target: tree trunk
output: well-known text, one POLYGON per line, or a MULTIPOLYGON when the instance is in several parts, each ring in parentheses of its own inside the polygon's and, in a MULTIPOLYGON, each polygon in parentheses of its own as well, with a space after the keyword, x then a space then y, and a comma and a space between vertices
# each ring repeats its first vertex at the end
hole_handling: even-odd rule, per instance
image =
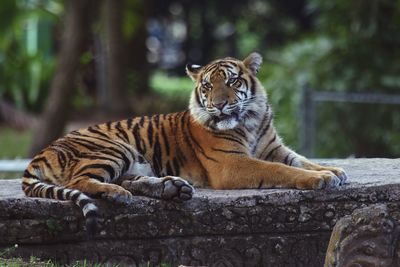
POLYGON ((92 6, 92 0, 70 0, 66 2, 65 28, 62 38, 60 53, 58 57, 58 61, 56 71, 51 84, 50 93, 44 111, 38 124, 34 131, 33 142, 30 151, 30 157, 48 145, 62 134, 71 108, 71 99, 75 90, 74 82, 76 78, 83 46, 89 33, 90 15, 92 6))
POLYGON ((124 1, 120 0, 106 0, 106 31, 107 39, 106 39, 108 51, 107 56, 107 73, 108 71, 107 88, 108 102, 106 107, 107 111, 114 115, 124 115, 130 110, 127 91, 126 88, 126 71, 124 59, 124 50, 125 46, 122 34, 122 10, 124 1))
POLYGON ((129 37, 126 43, 126 52, 127 66, 131 79, 129 84, 135 95, 137 97, 145 96, 150 94, 149 87, 149 66, 147 62, 147 53, 146 40, 148 36, 146 26, 150 13, 153 8, 154 0, 139 1, 135 6, 135 10, 132 11, 138 19, 136 21, 135 30, 132 36, 129 37))

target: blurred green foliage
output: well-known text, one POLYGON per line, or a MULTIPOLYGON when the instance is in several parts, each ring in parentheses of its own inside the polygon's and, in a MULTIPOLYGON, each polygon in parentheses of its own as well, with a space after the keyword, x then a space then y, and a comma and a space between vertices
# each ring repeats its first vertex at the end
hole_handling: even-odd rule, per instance
MULTIPOLYGON (((300 90, 306 82, 315 90, 331 90, 335 91, 400 93, 400 27, 400 1, 349 1, 339 0, 333 1, 311 0, 307 7, 309 12, 315 13, 315 30, 292 42, 267 54, 267 64, 269 59, 272 64, 265 67, 268 73, 265 80, 268 88, 271 88, 271 98, 278 113, 278 125, 290 144, 295 144, 298 122, 295 115, 298 109, 300 90), (284 118, 279 122, 280 114, 285 114, 284 118)), ((400 106, 365 104, 322 103, 317 106, 318 119, 317 128, 317 146, 316 157, 341 157, 350 155, 363 156, 378 156, 395 157, 400 155, 400 106)))
MULTIPOLYGON (((325 90, 347 92, 375 92, 400 94, 400 1, 386 0, 356 0, 352 1, 340 0, 329 1, 321 0, 279 0, 207 1, 203 3, 167 0, 154 2, 153 10, 158 10, 155 16, 164 17, 163 23, 168 23, 168 4, 181 3, 189 29, 187 47, 201 47, 203 60, 231 55, 243 58, 252 51, 257 51, 264 55, 264 62, 259 77, 267 91, 276 115, 275 124, 287 144, 295 149, 299 147, 298 141, 300 100, 302 88, 306 83, 314 90, 325 90), (230 32, 230 26, 233 34, 228 36, 226 32, 230 32)), ((0 96, 7 96, 19 107, 38 112, 44 103, 54 66, 54 30, 61 20, 63 1, 3 0, 0 7, 0 96), (36 46, 29 46, 28 38, 37 38, 36 46), (27 32, 32 26, 36 34, 27 32)), ((335 103, 320 103, 317 107, 317 124, 316 157, 377 156, 400 157, 400 107, 384 105, 335 103)), ((193 84, 189 78, 171 76, 155 67, 149 81, 150 91, 173 106, 183 106, 188 100, 193 84)), ((124 11, 123 35, 127 38, 133 34, 143 14, 132 11, 140 2, 136 0, 129 0, 124 11)), ((74 99, 75 107, 94 105, 93 95, 79 90, 74 99)), ((87 65, 94 61, 94 56, 88 51, 82 58, 82 64, 87 65)), ((131 75, 129 85, 134 85, 142 77, 131 75)), ((190 49, 183 47, 190 60, 190 49)), ((183 66, 178 74, 183 75, 183 66)))
POLYGON ((2 126, 0 129, 0 159, 15 158, 22 158, 26 156, 31 142, 32 140, 32 136, 31 131, 20 131, 13 129, 9 127, 2 126))
POLYGON ((52 25, 58 20, 63 8, 60 1, 11 0, 3 0, 0 7, 0 96, 6 97, 14 102, 18 108, 28 109, 37 111, 41 106, 45 100, 50 81, 54 68, 54 54, 52 51, 53 42, 52 37, 52 25))
POLYGON ((188 102, 189 97, 191 92, 194 87, 194 84, 190 78, 186 77, 169 76, 162 72, 154 72, 150 80, 150 86, 155 93, 170 99, 175 99, 179 101, 183 101, 188 102))

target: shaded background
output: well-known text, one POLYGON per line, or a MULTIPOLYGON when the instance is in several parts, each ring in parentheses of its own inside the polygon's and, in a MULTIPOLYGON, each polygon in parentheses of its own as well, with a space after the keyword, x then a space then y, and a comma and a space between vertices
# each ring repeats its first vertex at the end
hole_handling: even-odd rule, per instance
POLYGON ((326 92, 364 92, 394 96, 400 94, 400 1, 388 0, 267 0, 207 0, 201 1, 179 0, 67 0, 3 0, 0 4, 0 158, 28 157, 65 132, 91 124, 145 114, 185 110, 193 83, 183 74, 186 62, 204 64, 215 58, 229 56, 243 58, 254 50, 263 55, 265 61, 258 76, 266 89, 276 114, 275 124, 287 144, 293 148, 315 157, 400 157, 400 105, 340 102, 321 102, 315 104, 315 123, 314 148, 310 150, 306 143, 301 144, 302 122, 301 114, 306 107, 301 100, 304 88, 326 92))

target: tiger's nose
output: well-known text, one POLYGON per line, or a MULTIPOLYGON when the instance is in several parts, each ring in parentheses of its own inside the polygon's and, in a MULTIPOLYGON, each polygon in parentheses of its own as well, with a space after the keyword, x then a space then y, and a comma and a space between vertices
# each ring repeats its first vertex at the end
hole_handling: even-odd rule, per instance
POLYGON ((224 102, 214 103, 213 102, 214 107, 215 107, 220 110, 222 110, 227 103, 229 102, 227 101, 222 101, 224 102))

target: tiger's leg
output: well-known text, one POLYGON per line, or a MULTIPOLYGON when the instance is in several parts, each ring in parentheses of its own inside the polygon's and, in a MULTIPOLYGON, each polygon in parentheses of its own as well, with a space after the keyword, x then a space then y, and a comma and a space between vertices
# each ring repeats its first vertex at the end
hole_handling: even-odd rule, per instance
POLYGON ((76 189, 82 192, 92 196, 98 196, 105 199, 111 200, 117 202, 125 203, 130 201, 133 195, 127 190, 120 186, 115 184, 105 183, 93 178, 89 178, 96 175, 94 172, 89 175, 84 175, 73 177, 69 183, 64 186, 67 188, 76 189))
POLYGON ((185 180, 179 177, 171 176, 160 177, 162 178, 147 176, 125 176, 121 182, 121 186, 129 191, 135 195, 142 195, 154 198, 166 200, 170 200, 179 202, 184 201, 191 199, 194 192, 194 188, 185 180))
POLYGON ((332 179, 332 186, 335 187, 339 185, 343 185, 347 179, 347 175, 343 169, 339 167, 323 166, 312 162, 303 156, 298 154, 280 142, 268 147, 264 151, 259 157, 264 160, 283 163, 290 166, 302 168, 307 170, 320 171, 329 171, 334 173, 338 179, 332 179))

